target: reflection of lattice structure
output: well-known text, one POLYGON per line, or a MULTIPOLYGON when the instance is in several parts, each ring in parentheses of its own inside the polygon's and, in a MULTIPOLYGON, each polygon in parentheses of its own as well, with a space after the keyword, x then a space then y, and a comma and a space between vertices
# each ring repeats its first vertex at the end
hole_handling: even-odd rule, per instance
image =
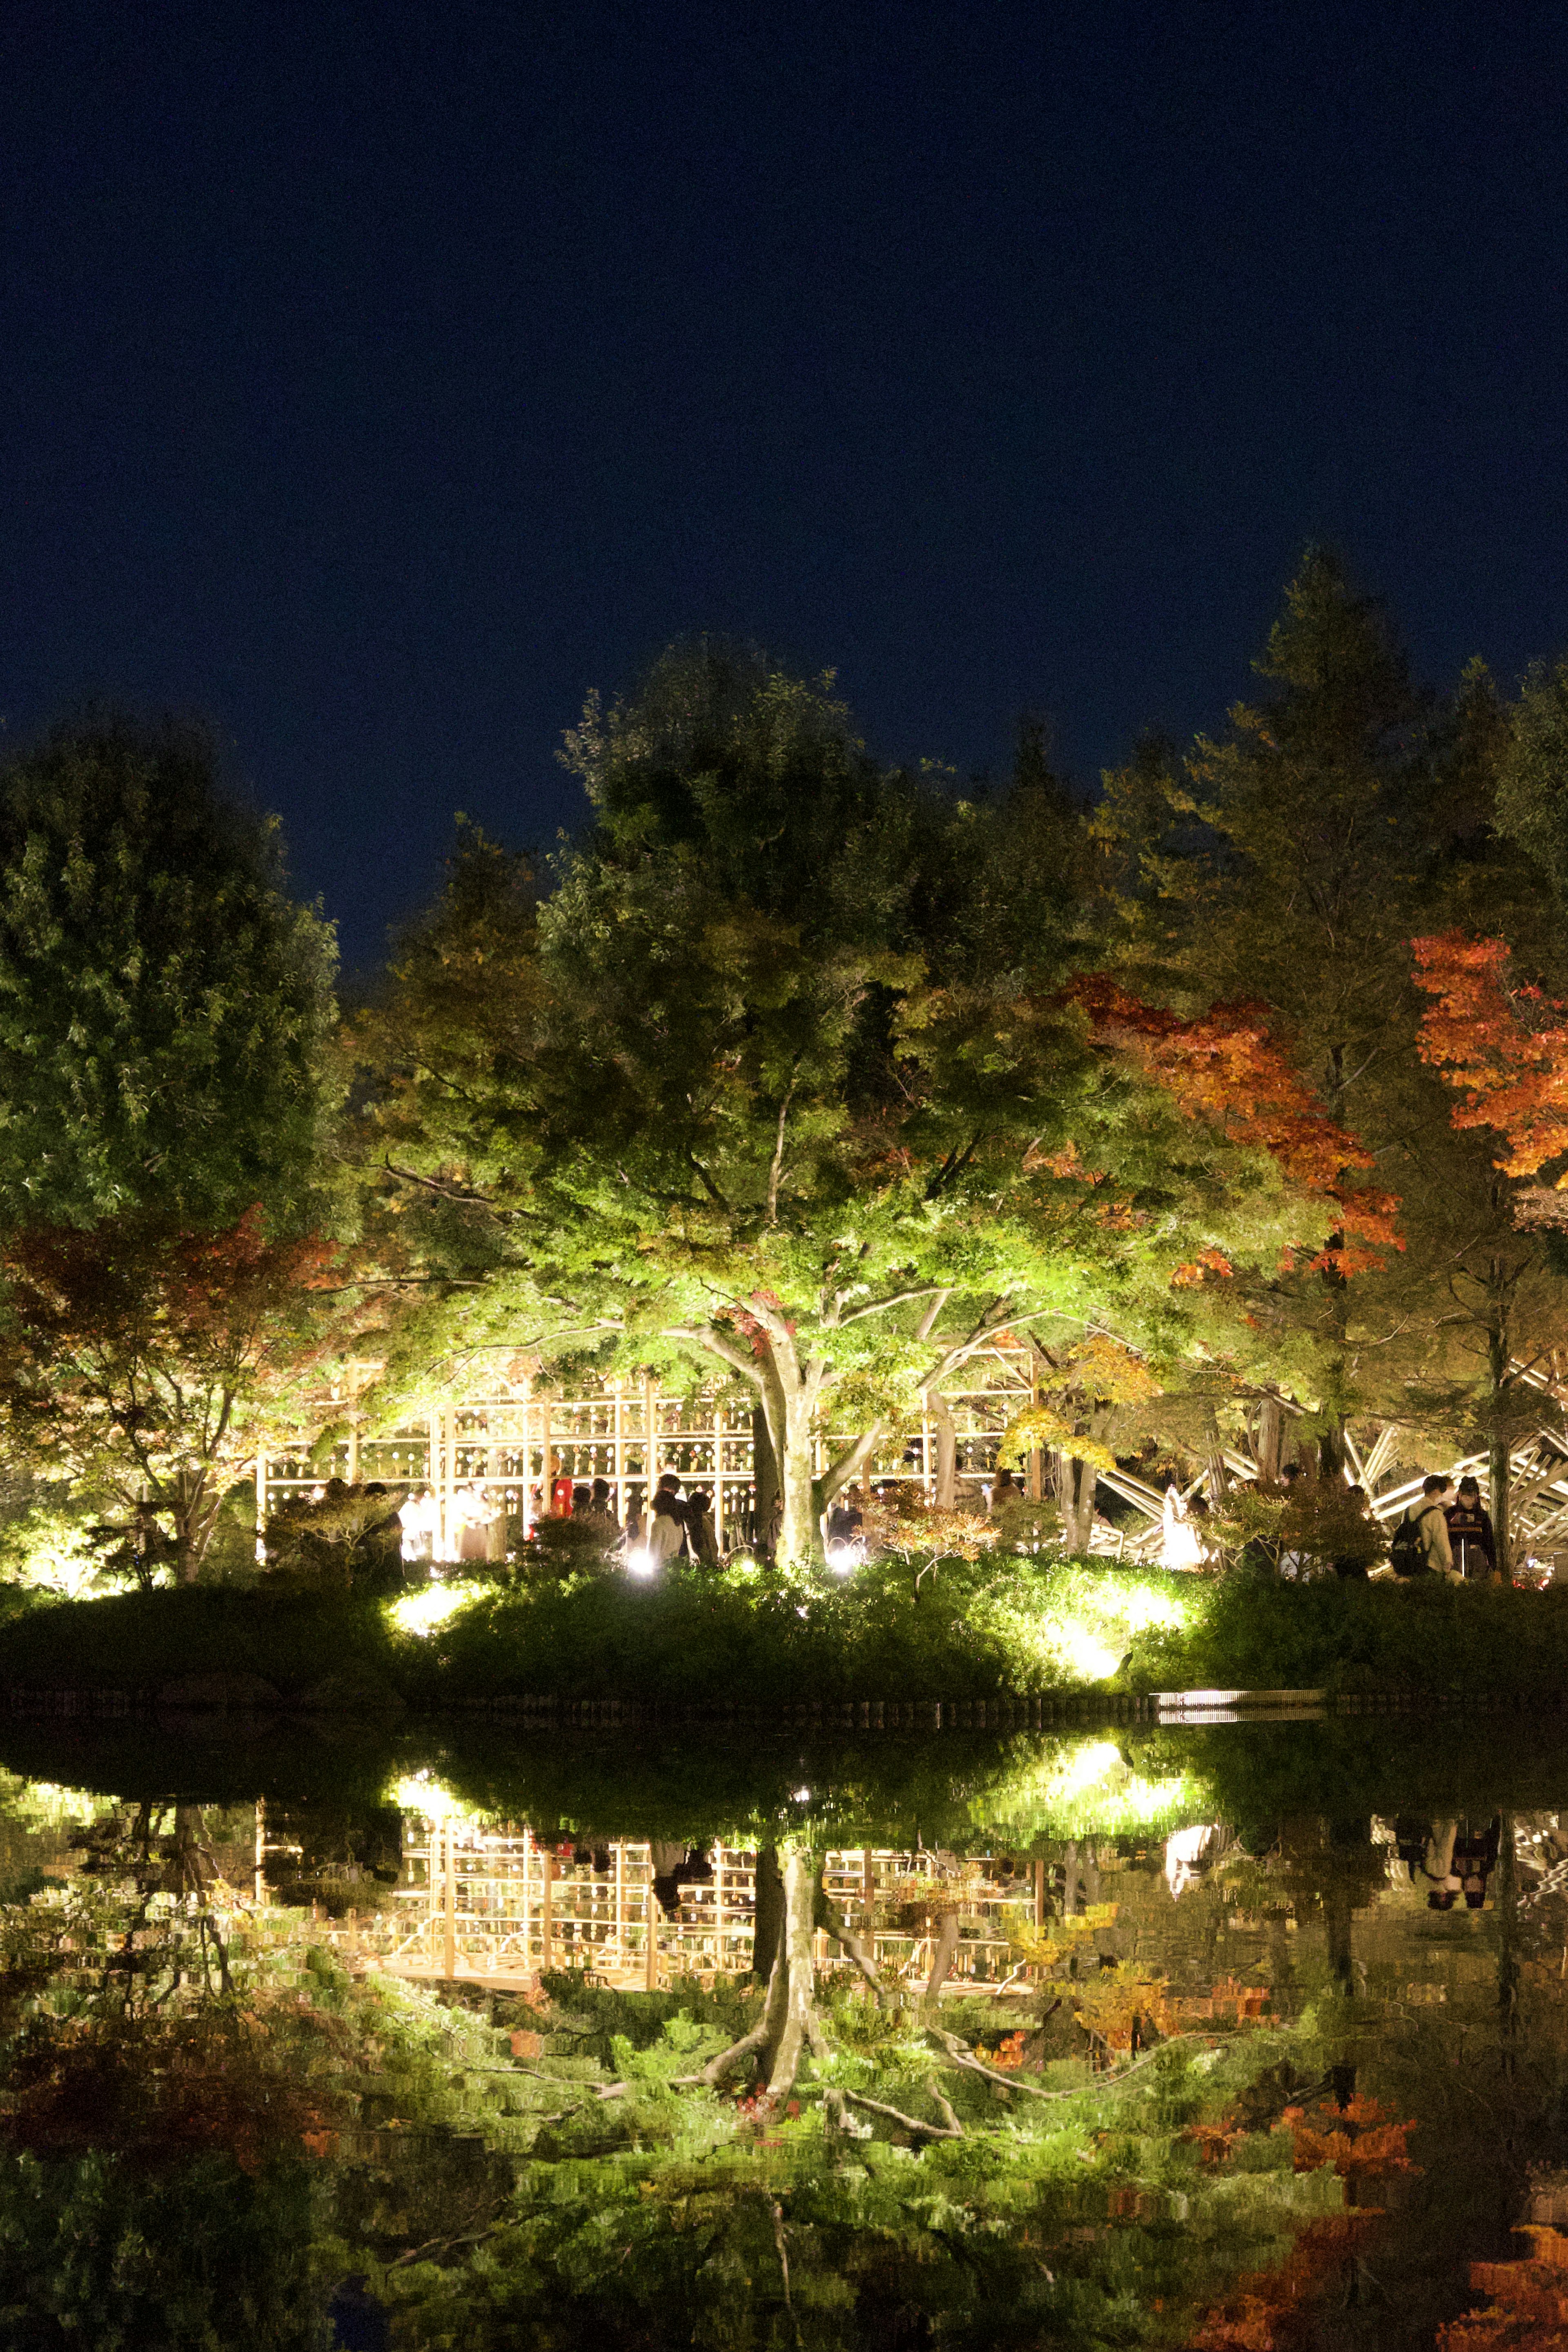
MULTIPOLYGON (((411 1815, 405 1824, 404 1880, 386 1907, 321 1926, 323 1937, 349 1954, 395 1974, 484 1982, 500 1990, 524 1990, 546 1972, 581 1969, 618 1990, 652 1989, 681 1977, 731 1976, 752 1969, 755 1854, 723 1846, 711 1851, 711 1879, 680 1885, 678 1907, 668 1915, 653 1892, 653 1852, 646 1843, 614 1841, 585 1850, 561 1837, 537 1839, 528 1828, 487 1829, 459 1817, 424 1821, 411 1815)), ((1042 1865, 1025 1879, 1000 1876, 991 1858, 841 1849, 825 1857, 824 1884, 851 1928, 872 1944, 878 1964, 912 1985, 925 1982, 932 1964, 937 1932, 929 1921, 901 1924, 901 1916, 922 1909, 956 1916, 960 1930, 945 1990, 993 1993, 1020 1976, 1012 1936, 1038 1923, 1046 1899, 1042 1865)), ((816 1956, 825 1965, 842 1958, 836 1944, 821 1934, 816 1956)))
MULTIPOLYGON (((431 1487, 440 1509, 437 1557, 457 1557, 462 1489, 480 1486, 513 1519, 531 1521, 547 1508, 552 1481, 609 1481, 620 1521, 642 1509, 651 1485, 667 1470, 710 1491, 721 1546, 730 1546, 750 1535, 755 1499, 752 1393, 736 1388, 673 1396, 650 1382, 622 1381, 575 1395, 550 1395, 524 1382, 514 1393, 447 1402, 419 1424, 378 1436, 351 1423, 328 1462, 277 1455, 258 1465, 258 1496, 265 1511, 331 1476, 431 1487)), ((1009 1418, 1031 1399, 1031 1357, 1026 1346, 1007 1344, 979 1350, 966 1364, 949 1399, 954 1424, 959 1493, 977 1499, 992 1475, 997 1444, 1009 1418)), ((924 1413, 920 1423, 873 1456, 867 1475, 935 1485, 936 1426, 924 1413)), ((849 1442, 849 1434, 826 1433, 817 1442, 817 1467, 849 1442)))

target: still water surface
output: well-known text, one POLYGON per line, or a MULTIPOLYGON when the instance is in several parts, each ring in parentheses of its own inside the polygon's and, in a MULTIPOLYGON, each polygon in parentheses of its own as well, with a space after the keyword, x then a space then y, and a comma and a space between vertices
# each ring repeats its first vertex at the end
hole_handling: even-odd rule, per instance
POLYGON ((153 1736, 112 1747, 1 1737, 0 2341, 9 2346, 763 2347, 1156 2345, 1237 2347, 1568 2346, 1568 1755, 1522 1724, 1419 1732, 1366 1722, 821 1748, 553 1741, 223 1748, 153 1736))

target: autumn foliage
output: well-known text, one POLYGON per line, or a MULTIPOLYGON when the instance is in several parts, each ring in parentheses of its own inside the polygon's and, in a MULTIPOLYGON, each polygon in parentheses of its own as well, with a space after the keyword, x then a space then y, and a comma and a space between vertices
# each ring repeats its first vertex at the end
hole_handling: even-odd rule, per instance
POLYGON ((1416 982, 1432 1000, 1421 1024, 1417 1050, 1464 1097, 1451 1116, 1457 1129, 1491 1128, 1505 1139, 1508 1150, 1495 1163, 1510 1176, 1533 1175, 1547 1162, 1568 1151, 1568 1007, 1517 978, 1511 969, 1511 950, 1500 939, 1470 940, 1457 931, 1413 940, 1416 982))
MULTIPOLYGON (((1312 1197, 1335 1204, 1338 1230, 1309 1267, 1345 1275, 1383 1266, 1382 1250, 1402 1247, 1394 1222, 1399 1202, 1389 1193, 1347 1184, 1348 1174, 1373 1167, 1373 1159, 1355 1137, 1339 1126, 1293 1069, 1271 1036, 1262 1006, 1217 1003, 1197 1021, 1142 1003, 1102 973, 1076 982, 1072 999, 1089 1014, 1095 1038, 1127 1056, 1167 1093, 1184 1117, 1202 1122, 1237 1144, 1268 1152, 1289 1180, 1312 1197)), ((1184 1282, 1201 1281, 1204 1268, 1197 1260, 1179 1272, 1184 1282)), ((1206 1269, 1218 1274, 1230 1270, 1210 1252, 1206 1269)))
POLYGON ((1528 2226, 1521 2231, 1531 2242, 1529 2257, 1516 2262, 1471 2264, 1471 2287, 1491 2298, 1490 2308, 1467 2315, 1439 2329, 1436 2340, 1439 2352, 1568 2352, 1568 2237, 1551 2226, 1528 2226))

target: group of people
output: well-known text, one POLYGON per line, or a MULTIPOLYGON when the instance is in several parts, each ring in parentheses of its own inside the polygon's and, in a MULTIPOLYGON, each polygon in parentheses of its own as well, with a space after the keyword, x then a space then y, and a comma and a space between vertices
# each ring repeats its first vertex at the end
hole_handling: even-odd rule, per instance
POLYGON ((559 1481, 551 1499, 559 1515, 581 1520, 599 1535, 606 1551, 621 1545, 628 1557, 641 1553, 645 1565, 657 1569, 683 1557, 700 1566, 718 1568, 720 1557, 710 1494, 700 1487, 683 1495, 681 1478, 672 1471, 660 1475, 646 1512, 631 1516, 624 1530, 616 1518, 612 1486, 602 1476, 586 1485, 559 1481))
MULTIPOLYGON (((1436 1573, 1454 1581, 1488 1582, 1499 1578, 1495 1533, 1476 1476, 1466 1475, 1456 1488, 1450 1476, 1435 1473, 1424 1478, 1421 1497, 1408 1507, 1394 1532, 1390 1562, 1395 1577, 1407 1578, 1436 1573)), ((1184 1496, 1172 1485, 1165 1498, 1162 1559, 1167 1569, 1193 1570, 1208 1565, 1215 1555, 1207 1526, 1208 1507, 1201 1496, 1184 1496)), ((1289 1582, 1316 1573, 1312 1558, 1292 1549, 1289 1540, 1255 1538, 1243 1555, 1289 1582)), ((1373 1570, 1363 1545, 1328 1564, 1339 1579, 1364 1580, 1373 1570)), ((1371 1498, 1358 1483, 1345 1489, 1345 1497, 1373 1534, 1371 1498)), ((1279 1484, 1289 1494, 1301 1476, 1300 1465, 1292 1462, 1279 1470, 1279 1484)))
POLYGON ((1453 1493, 1453 1482, 1447 1475, 1436 1474, 1425 1477, 1421 1500, 1407 1508, 1393 1544, 1393 1564, 1396 1573, 1405 1577, 1435 1572, 1455 1581, 1486 1582, 1498 1577, 1495 1537, 1490 1516, 1481 1503, 1479 1483, 1472 1475, 1462 1477, 1452 1500, 1444 1499, 1453 1493))

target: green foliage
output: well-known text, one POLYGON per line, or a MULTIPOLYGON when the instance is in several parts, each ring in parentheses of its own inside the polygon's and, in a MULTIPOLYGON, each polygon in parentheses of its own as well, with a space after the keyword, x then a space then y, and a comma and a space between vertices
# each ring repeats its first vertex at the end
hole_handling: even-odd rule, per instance
POLYGON ((0 1583, 74 1601, 93 1592, 111 1591, 126 1580, 125 1574, 105 1567, 101 1534, 79 1513, 51 1505, 37 1505, 0 1526, 0 1583))
POLYGON ((546 1517, 535 1521, 526 1541, 521 1542, 511 1556, 515 1573, 525 1580, 558 1580, 575 1576, 609 1575, 617 1570, 602 1529, 580 1517, 546 1517))
POLYGON ((319 2352, 322 2341, 313 2239, 322 2227, 313 2183, 303 2159, 272 2161, 253 2177, 230 2155, 209 2157, 151 2177, 98 2151, 55 2161, 10 2151, 0 2155, 0 2321, 13 2352, 67 2352, 89 2343, 99 2352, 137 2352, 153 2344, 165 2352, 212 2352, 212 2347, 244 2344, 249 2352, 319 2352))
POLYGON ((1497 818, 1500 831, 1520 844, 1548 877, 1560 902, 1568 887, 1568 656, 1531 665, 1511 712, 1497 791, 1497 818))
POLYGON ((268 1578, 291 1590, 385 1594, 402 1590, 401 1525, 397 1514, 406 1488, 386 1489, 377 1494, 334 1477, 328 1481, 319 1501, 303 1496, 290 1498, 268 1521, 265 1534, 268 1578))
POLYGON ((174 1679, 195 1675, 252 1675, 269 1682, 287 1697, 298 1697, 331 1673, 351 1669, 395 1689, 405 1676, 408 1647, 398 1640, 374 1600, 350 1595, 291 1595, 223 1586, 169 1589, 37 1608, 0 1630, 0 1682, 30 1685, 155 1692, 174 1679))
POLYGON ((1114 1674, 1134 1624, 1179 1612, 1191 1580, 992 1552, 976 1560, 887 1556, 830 1587, 808 1579, 671 1569, 651 1584, 595 1577, 542 1582, 484 1599, 446 1621, 422 1651, 423 1689, 432 1702, 525 1691, 703 1703, 859 1699, 951 1699, 1101 1684, 1114 1674))
MULTIPOLYGON (((915 2016, 836 2008, 826 2022, 832 2053, 784 2114, 752 2119, 743 2101, 672 2087, 717 2039, 691 2017, 665 2020, 659 2042, 649 2042, 639 1995, 595 1996, 592 2036, 631 2092, 636 2135, 588 2119, 597 2145, 542 2137, 519 2177, 510 2213, 474 2263, 447 2270, 416 2263, 389 2282, 414 2341, 544 2347, 574 2338, 759 2347, 793 2344, 837 2352, 939 2335, 955 2347, 1065 2341, 1079 2345, 1164 2345, 1237 2269, 1282 2258, 1302 2221, 1343 2207, 1332 2172, 1292 2173, 1289 2132, 1250 2134, 1223 2166, 1203 2165, 1189 2127, 1234 2105, 1260 2069, 1311 2055, 1304 2036, 1261 2032, 1195 2067, 1193 2053, 1175 2049, 1125 2090, 1077 2074, 1078 2095, 1046 2105, 942 2066, 915 2016), (922 2121, 942 2122, 939 2090, 963 2137, 933 2142, 852 2101, 858 2093, 922 2121)), ((580 1994, 563 1990, 562 2011, 545 2014, 541 2071, 589 2088, 580 1994)), ((970 2036, 994 2024, 955 2005, 943 2023, 970 2036)))
POLYGON ((7 762, 0 777, 0 1223, 87 1225, 136 1209, 205 1226, 229 1224, 259 1202, 273 1219, 300 1221, 316 1184, 330 1097, 323 1063, 332 1016, 333 940, 319 913, 290 905, 283 893, 276 832, 223 796, 213 742, 198 731, 112 720, 60 730, 7 762))
POLYGON ((1318 1688, 1352 1693, 1509 1694, 1519 1700, 1553 1703, 1568 1679, 1568 1589, 1533 1592, 1505 1587, 1456 1585, 1435 1577, 1398 1583, 1328 1580, 1297 1585, 1228 1577, 1204 1586, 1184 1629, 1150 1632, 1136 1639, 1128 1675, 1137 1688, 1318 1688))
POLYGON ((1302 1479, 1289 1486, 1264 1480, 1239 1482, 1228 1492, 1209 1524, 1231 1561, 1261 1555, 1272 1563, 1289 1558, 1302 1573, 1330 1574, 1337 1562, 1367 1569, 1387 1559, 1388 1539, 1384 1530, 1340 1478, 1302 1479))

